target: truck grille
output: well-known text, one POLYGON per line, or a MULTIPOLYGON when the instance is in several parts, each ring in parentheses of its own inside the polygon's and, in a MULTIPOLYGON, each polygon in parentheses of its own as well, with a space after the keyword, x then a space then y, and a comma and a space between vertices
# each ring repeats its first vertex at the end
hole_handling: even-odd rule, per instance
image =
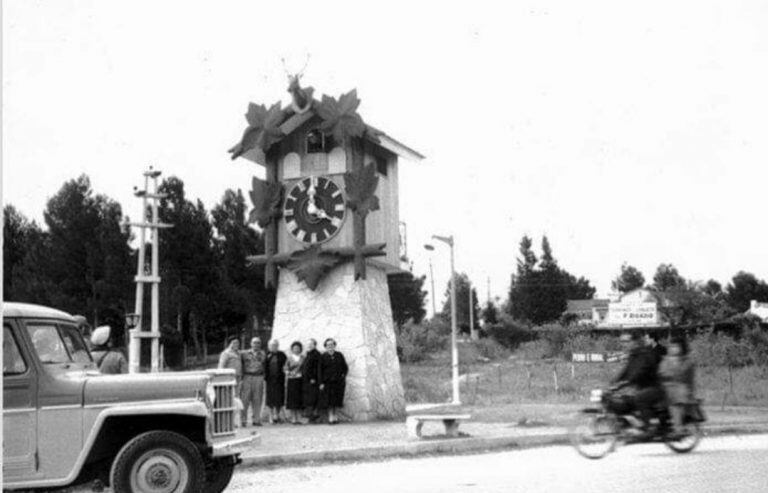
POLYGON ((215 391, 215 398, 213 408, 213 436, 217 437, 235 434, 235 414, 236 410, 235 399, 235 395, 236 383, 233 370, 209 370, 208 372, 213 375, 212 384, 215 391))

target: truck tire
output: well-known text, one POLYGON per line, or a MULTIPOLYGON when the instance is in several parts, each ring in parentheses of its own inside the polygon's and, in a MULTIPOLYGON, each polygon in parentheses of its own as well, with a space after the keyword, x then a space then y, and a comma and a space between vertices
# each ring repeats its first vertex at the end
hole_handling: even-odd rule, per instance
POLYGON ((204 489, 204 493, 219 493, 223 492, 231 480, 236 465, 236 461, 229 457, 212 461, 206 471, 206 480, 204 489))
POLYGON ((114 493, 202 493, 202 488, 205 481, 205 469, 203 459, 194 444, 185 437, 175 432, 157 430, 143 433, 128 441, 117 454, 110 471, 110 480, 114 493))

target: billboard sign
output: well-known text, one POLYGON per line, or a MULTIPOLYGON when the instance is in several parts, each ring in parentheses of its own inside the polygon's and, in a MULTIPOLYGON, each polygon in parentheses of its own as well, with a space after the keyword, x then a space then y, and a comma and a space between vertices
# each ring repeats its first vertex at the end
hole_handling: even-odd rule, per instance
POLYGON ((632 303, 610 302, 606 320, 606 324, 630 327, 641 326, 655 326, 660 325, 660 322, 656 302, 638 302, 632 303))

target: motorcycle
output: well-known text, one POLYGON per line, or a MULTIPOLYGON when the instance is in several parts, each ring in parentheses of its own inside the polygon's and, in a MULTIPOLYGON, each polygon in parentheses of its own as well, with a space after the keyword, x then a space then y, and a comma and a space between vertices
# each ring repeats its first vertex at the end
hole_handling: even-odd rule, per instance
POLYGON ((602 390, 598 389, 591 391, 590 400, 600 406, 582 409, 577 418, 572 424, 569 431, 571 443, 580 455, 590 459, 599 459, 615 451, 619 444, 662 442, 675 453, 686 453, 692 451, 700 442, 702 435, 700 424, 706 419, 701 408, 701 400, 696 400, 685 404, 683 425, 680 430, 674 432, 669 423, 669 414, 667 409, 658 410, 654 417, 647 423, 640 418, 639 413, 628 405, 621 406, 621 398, 617 393, 617 389, 602 390))

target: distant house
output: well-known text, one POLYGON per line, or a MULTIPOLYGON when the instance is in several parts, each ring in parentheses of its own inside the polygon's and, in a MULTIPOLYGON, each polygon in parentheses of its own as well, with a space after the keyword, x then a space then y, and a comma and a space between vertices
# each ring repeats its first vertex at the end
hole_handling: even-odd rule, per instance
POLYGON ((604 322, 608 311, 609 299, 587 299, 585 300, 568 300, 565 314, 574 317, 578 325, 598 325, 604 322))
POLYGON ((764 323, 768 323, 768 302, 760 302, 756 300, 751 300, 749 309, 746 313, 754 315, 760 318, 764 323))

